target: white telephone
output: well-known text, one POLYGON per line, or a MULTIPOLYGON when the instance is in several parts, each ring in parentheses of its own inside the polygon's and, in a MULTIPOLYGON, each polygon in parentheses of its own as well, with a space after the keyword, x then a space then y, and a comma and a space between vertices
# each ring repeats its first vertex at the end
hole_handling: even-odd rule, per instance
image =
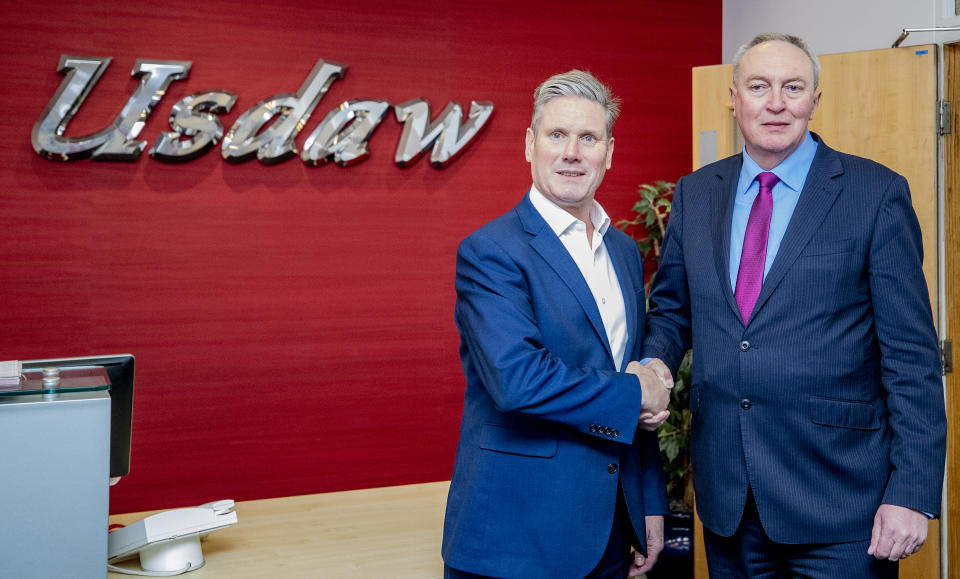
POLYGON ((119 562, 139 554, 141 567, 147 572, 143 573, 109 565, 110 570, 123 573, 156 576, 166 576, 180 574, 203 566, 204 560, 200 544, 200 538, 212 532, 238 523, 237 514, 233 511, 234 501, 227 499, 204 504, 197 507, 177 509, 156 514, 108 534, 108 563, 119 562))

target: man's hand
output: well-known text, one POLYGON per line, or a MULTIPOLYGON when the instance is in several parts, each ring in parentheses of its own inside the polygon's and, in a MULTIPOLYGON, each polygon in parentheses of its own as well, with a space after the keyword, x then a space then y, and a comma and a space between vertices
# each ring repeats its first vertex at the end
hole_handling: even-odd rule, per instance
POLYGON ((928 518, 925 514, 905 507, 887 504, 881 504, 875 516, 870 545, 867 553, 879 559, 887 559, 893 561, 905 558, 919 551, 926 539, 928 528, 928 518))
MULTIPOLYGON (((640 413, 639 426, 642 430, 654 431, 662 425, 666 421, 670 414, 670 410, 665 410, 659 413, 647 412, 640 413)), ((657 358, 653 358, 645 363, 644 367, 653 371, 663 382, 668 389, 672 389, 674 385, 674 381, 669 369, 661 359, 657 358)))
POLYGON ((653 568, 664 545, 664 520, 662 516, 648 516, 645 518, 646 532, 647 555, 645 556, 638 551, 634 551, 634 561, 629 570, 628 576, 633 577, 647 572, 653 568))
POLYGON ((667 419, 670 415, 670 410, 665 410, 656 414, 646 411, 642 412, 639 417, 638 425, 640 429, 653 432, 658 429, 667 419))
POLYGON ((674 385, 674 380, 668 367, 660 358, 652 358, 646 362, 645 367, 653 371, 664 383, 668 389, 672 389, 674 385))
POLYGON ((650 369, 642 365, 636 361, 631 361, 626 368, 626 372, 631 373, 637 376, 640 382, 642 391, 642 397, 641 410, 648 412, 652 415, 659 415, 665 411, 669 402, 670 389, 666 386, 661 378, 650 369))

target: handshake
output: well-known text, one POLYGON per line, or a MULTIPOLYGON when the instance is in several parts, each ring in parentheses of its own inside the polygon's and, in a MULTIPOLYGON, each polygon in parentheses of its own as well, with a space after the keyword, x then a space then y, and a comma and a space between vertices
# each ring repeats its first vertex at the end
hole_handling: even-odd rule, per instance
POLYGON ((641 413, 638 420, 640 428, 650 431, 654 431, 666 420, 670 413, 667 408, 674 383, 670 371, 662 360, 656 358, 649 361, 646 366, 637 361, 631 361, 626 368, 626 372, 633 374, 639 379, 642 391, 642 398, 641 413))

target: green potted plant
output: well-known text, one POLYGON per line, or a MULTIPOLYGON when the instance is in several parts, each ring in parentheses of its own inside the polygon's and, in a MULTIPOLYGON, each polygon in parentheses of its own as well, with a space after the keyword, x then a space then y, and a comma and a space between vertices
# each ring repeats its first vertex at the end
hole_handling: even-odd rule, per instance
MULTIPOLYGON (((689 405, 692 353, 688 351, 678 369, 672 394, 669 417, 658 430, 659 444, 664 460, 664 468, 671 513, 665 520, 665 548, 656 567, 647 577, 693 577, 692 537, 693 515, 693 489, 690 456, 690 433, 692 416, 689 405)), ((675 184, 667 181, 657 181, 652 184, 641 184, 637 191, 639 197, 632 209, 635 218, 616 222, 616 226, 634 238, 644 260, 645 270, 654 272, 646 286, 649 294, 649 285, 659 266, 661 246, 671 209, 675 184)))

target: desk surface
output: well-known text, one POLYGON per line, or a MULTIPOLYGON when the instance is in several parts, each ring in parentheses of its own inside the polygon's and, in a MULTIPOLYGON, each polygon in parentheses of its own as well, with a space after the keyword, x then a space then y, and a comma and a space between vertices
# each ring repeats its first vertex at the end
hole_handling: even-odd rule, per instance
MULTIPOLYGON (((238 517, 237 525, 210 534, 202 546, 206 564, 203 568, 180 576, 189 579, 284 577, 357 578, 379 577, 429 579, 443 577, 443 566, 440 551, 443 518, 449 481, 423 484, 238 502, 235 507, 238 517)), ((153 512, 112 515, 109 523, 131 524, 153 512)), ((140 569, 137 558, 119 564, 124 567, 140 569)), ((128 575, 111 572, 107 576, 112 579, 128 578, 128 575)))

